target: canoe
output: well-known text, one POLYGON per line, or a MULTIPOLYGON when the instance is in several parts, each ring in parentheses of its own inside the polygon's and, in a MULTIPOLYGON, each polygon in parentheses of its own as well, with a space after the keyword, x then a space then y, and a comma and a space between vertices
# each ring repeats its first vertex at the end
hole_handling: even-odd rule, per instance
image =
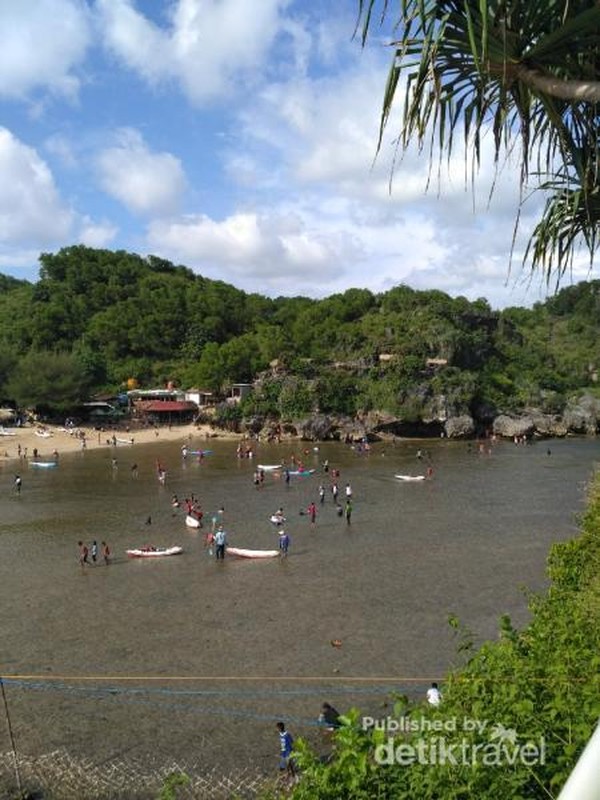
POLYGON ((274 471, 282 469, 283 464, 269 465, 258 464, 257 467, 259 470, 268 471, 274 471))
POLYGON ((209 449, 205 450, 187 450, 188 454, 194 455, 203 456, 211 455, 213 451, 209 449))
POLYGON ((10 431, 4 428, 0 428, 0 436, 17 436, 16 432, 10 431))
POLYGON ((195 528, 199 528, 200 526, 200 520, 197 518, 191 515, 186 515, 185 522, 185 523, 188 527, 195 528))
POLYGON ((289 470, 289 475, 294 476, 307 476, 312 475, 315 471, 314 467, 313 469, 297 470, 289 470))
POLYGON ((276 525, 279 525, 285 523, 286 519, 284 516, 282 516, 274 514, 270 516, 270 522, 276 525))
POLYGON ((30 461, 30 466, 44 468, 49 468, 57 466, 58 462, 54 461, 30 461))
POLYGON ((51 438, 53 435, 53 433, 48 431, 44 431, 36 430, 35 435, 41 438, 51 438))
POLYGON ((279 556, 279 550, 255 550, 231 547, 227 547, 226 550, 227 554, 243 558, 256 559, 273 558, 279 556))
POLYGON ((118 436, 115 440, 117 444, 122 444, 131 445, 135 442, 130 438, 131 439, 118 438, 118 436))
POLYGON ((183 548, 179 546, 173 546, 168 548, 139 548, 126 550, 127 556, 131 558, 147 558, 167 556, 177 555, 183 553, 183 548))
POLYGON ((420 475, 416 476, 410 475, 396 474, 395 477, 403 481, 421 481, 425 480, 426 476, 424 475, 420 475))

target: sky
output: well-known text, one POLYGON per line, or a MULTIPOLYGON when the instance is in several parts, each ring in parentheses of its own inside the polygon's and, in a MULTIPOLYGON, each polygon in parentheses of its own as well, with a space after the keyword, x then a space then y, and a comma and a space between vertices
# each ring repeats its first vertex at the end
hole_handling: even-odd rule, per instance
MULTIPOLYGON (((392 55, 385 30, 376 30, 365 48, 354 35, 359 0, 0 0, 0 273, 36 281, 40 254, 76 244, 159 256, 201 274, 262 295, 324 297, 356 286, 381 293, 403 282, 415 289, 439 289, 453 296, 485 297, 494 308, 535 303, 547 295, 545 283, 522 269, 520 256, 541 205, 535 200, 524 208, 511 269, 510 249, 519 195, 518 162, 503 164, 498 175, 485 155, 476 181, 465 180, 465 155, 458 152, 427 192, 428 156, 411 149, 398 162, 393 118, 377 155, 377 143, 382 102, 392 55)), ((572 278, 589 278, 585 265, 572 278)))

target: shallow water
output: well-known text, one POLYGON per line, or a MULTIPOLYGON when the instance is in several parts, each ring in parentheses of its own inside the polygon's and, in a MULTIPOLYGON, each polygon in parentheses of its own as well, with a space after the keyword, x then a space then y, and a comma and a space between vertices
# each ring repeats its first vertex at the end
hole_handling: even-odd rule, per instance
MULTIPOLYGON (((401 484, 393 474, 423 472, 425 464, 416 459, 417 444, 375 445, 369 455, 358 455, 341 444, 325 444, 303 457, 319 471, 311 478, 293 478, 290 485, 268 474, 260 491, 252 483, 254 463, 277 463, 302 447, 288 444, 261 445, 255 462, 235 459, 235 442, 210 442, 214 454, 201 460, 181 457, 178 443, 117 448, 118 469, 112 469, 110 450, 63 455, 57 469, 39 470, 22 466, 23 486, 20 498, 11 492, 14 469, 0 471, 0 558, 2 566, 2 675, 41 676, 33 683, 8 682, 7 693, 18 750, 28 754, 47 753, 58 747, 99 762, 115 757, 179 758, 225 769, 250 763, 273 770, 278 752, 274 720, 286 719, 294 733, 315 737, 314 721, 325 698, 342 710, 354 704, 379 715, 391 690, 417 694, 459 660, 447 616, 453 612, 481 639, 496 636, 498 616, 507 612, 518 625, 527 621, 525 589, 542 590, 549 545, 576 534, 576 521, 600 446, 595 440, 571 439, 533 446, 499 443, 490 455, 480 455, 464 443, 426 442, 435 470, 433 481, 401 484), (267 520, 279 505, 285 508, 292 543, 288 560, 214 562, 202 545, 202 535, 185 528, 183 510, 173 512, 169 501, 173 492, 182 498, 194 492, 209 517, 223 505, 230 544, 241 547, 276 548, 278 531, 267 520), (340 500, 346 480, 352 483, 354 510, 351 527, 336 516, 329 491, 324 506, 318 506, 318 483, 331 484, 318 468, 324 458, 341 470, 340 500), (115 556, 112 565, 79 568, 77 540, 108 540, 115 556), (144 544, 184 546, 182 556, 152 560, 127 560, 124 549, 144 544), (154 476, 157 457, 167 466, 167 486, 161 487, 154 476), (314 531, 303 511, 314 498, 319 511, 314 531), (134 460, 140 466, 137 479, 129 470, 134 460)), ((9 748, 2 728, 0 747, 9 748)))

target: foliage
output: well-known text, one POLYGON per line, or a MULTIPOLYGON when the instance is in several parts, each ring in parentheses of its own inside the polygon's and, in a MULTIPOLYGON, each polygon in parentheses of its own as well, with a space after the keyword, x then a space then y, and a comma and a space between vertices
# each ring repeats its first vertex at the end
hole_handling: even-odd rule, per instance
POLYGON ((172 772, 164 779, 163 784, 156 800, 177 800, 178 794, 177 787, 186 787, 191 783, 190 778, 187 774, 180 772, 172 772))
POLYGON ((15 399, 20 407, 37 409, 43 413, 64 413, 85 399, 88 386, 84 369, 76 357, 68 353, 31 351, 20 359, 13 370, 5 388, 7 395, 15 399))
POLYGON ((548 195, 546 206, 524 256, 558 281, 570 266, 579 243, 585 244, 593 264, 600 214, 599 156, 597 129, 597 105, 600 100, 600 73, 597 56, 600 39, 600 6, 592 0, 513 0, 406 0, 394 6, 385 0, 358 0, 363 43, 375 24, 377 6, 382 6, 380 21, 394 14, 392 41, 394 55, 383 99, 380 140, 400 91, 403 95, 398 147, 403 150, 414 144, 429 153, 433 164, 463 145, 466 168, 479 168, 484 138, 492 141, 495 164, 515 151, 520 153, 522 194, 535 173, 539 189, 548 195))
MULTIPOLYGON (((600 478, 595 479, 578 539, 553 546, 549 559, 550 587, 545 595, 530 597, 531 623, 521 631, 515 629, 506 616, 501 619, 499 639, 472 651, 471 635, 463 634, 461 648, 469 656, 466 664, 449 675, 443 687, 443 702, 438 708, 420 704, 395 709, 394 717, 407 716, 421 728, 401 735, 391 743, 434 748, 441 731, 446 747, 484 748, 495 736, 507 734, 506 747, 531 742, 544 749, 544 758, 528 764, 518 759, 511 766, 507 759, 489 767, 480 759, 475 763, 435 763, 429 758, 406 765, 376 763, 374 753, 393 735, 382 730, 360 730, 358 711, 351 714, 336 737, 331 760, 323 764, 302 741, 297 746, 297 759, 302 769, 302 780, 292 795, 294 800, 313 798, 393 798, 397 800, 459 800, 476 797, 482 800, 496 800, 501 797, 532 800, 556 797, 595 728, 600 711, 600 583, 596 569, 600 554, 600 478), (486 722, 484 730, 465 730, 464 719, 486 722)), ((460 631, 460 626, 454 617, 450 623, 460 631)))
POLYGON ((21 363, 37 354, 58 353, 71 359, 65 375, 78 374, 72 390, 57 382, 65 400, 81 393, 123 389, 130 378, 147 387, 174 380, 180 385, 225 394, 231 383, 258 381, 255 394, 243 404, 244 413, 291 418, 319 411, 351 415, 374 409, 418 422, 433 397, 443 397, 458 414, 485 404, 509 412, 532 404, 549 413, 561 412, 568 397, 593 389, 600 376, 600 281, 582 282, 533 307, 493 311, 484 299, 453 298, 438 290, 417 291, 401 284, 381 294, 355 289, 320 300, 299 297, 271 299, 245 293, 218 281, 211 281, 161 259, 75 246, 41 256, 40 280, 36 284, 0 279, 0 388, 6 397, 11 385, 27 403, 53 402, 54 384, 27 377, 21 363), (429 359, 443 366, 428 367, 429 359))

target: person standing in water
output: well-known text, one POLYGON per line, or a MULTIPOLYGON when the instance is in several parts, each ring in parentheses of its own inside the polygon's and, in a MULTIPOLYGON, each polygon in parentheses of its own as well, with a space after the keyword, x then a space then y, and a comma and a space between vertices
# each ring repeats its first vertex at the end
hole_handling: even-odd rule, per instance
POLYGON ((347 499, 345 507, 345 512, 344 510, 347 525, 351 525, 351 519, 353 508, 352 509, 352 504, 350 499, 347 499))

